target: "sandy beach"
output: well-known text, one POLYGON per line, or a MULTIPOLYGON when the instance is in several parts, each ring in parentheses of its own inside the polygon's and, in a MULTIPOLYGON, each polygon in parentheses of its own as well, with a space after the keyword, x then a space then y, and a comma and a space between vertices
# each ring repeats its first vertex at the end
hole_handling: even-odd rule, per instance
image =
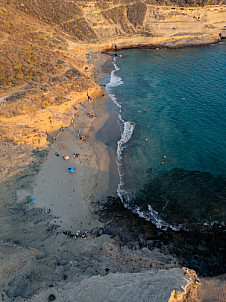
MULTIPOLYGON (((2 283, 2 301, 34 301, 74 301, 78 302, 99 301, 201 301, 200 296, 203 292, 200 284, 196 284, 197 274, 191 270, 185 271, 176 255, 170 255, 168 251, 163 252, 160 248, 146 248, 152 243, 142 242, 141 234, 132 241, 129 235, 131 226, 125 221, 127 230, 118 222, 129 214, 119 207, 116 214, 110 207, 109 213, 100 216, 102 209, 108 205, 108 196, 116 197, 118 178, 115 160, 115 145, 120 134, 116 110, 105 94, 105 97, 79 104, 79 110, 70 112, 72 119, 69 126, 48 134, 49 145, 48 152, 44 150, 36 151, 40 163, 27 174, 8 180, 7 190, 1 189, 3 201, 10 196, 12 201, 2 212, 1 232, 3 240, 1 248, 1 273, 8 282, 2 283), (74 239, 73 235, 79 230, 82 234, 87 230, 87 237, 74 239), (68 167, 75 167, 74 174, 67 173, 68 167), (31 204, 27 200, 36 198, 36 202, 31 204), (79 158, 73 158, 73 154, 80 154, 79 158), (78 132, 85 139, 79 139, 78 132), (69 156, 66 161, 63 156, 69 156)), ((96 67, 95 79, 98 83, 105 73, 110 71, 109 56, 101 54, 91 57, 96 67)), ((223 281, 215 281, 216 289, 215 294, 222 298, 225 292, 219 290, 223 281)), ((139 223, 132 218, 128 218, 132 225, 139 223)), ((208 289, 205 295, 210 295, 208 289)))
MULTIPOLYGON (((50 212, 54 219, 50 222, 60 228, 57 230, 90 230, 101 225, 94 213, 93 207, 98 201, 103 199, 110 195, 110 191, 116 193, 116 186, 109 183, 110 167, 110 157, 106 145, 100 139, 96 140, 96 135, 106 122, 109 124, 109 114, 106 110, 108 95, 97 100, 86 101, 81 107, 78 113, 74 113, 70 126, 64 128, 55 135, 55 133, 50 138, 52 142, 47 158, 34 180, 32 195, 37 201, 35 206, 50 212), (75 173, 72 174, 67 172, 69 167, 75 168, 75 173), (75 154, 79 154, 78 158, 73 157, 75 154)), ((96 69, 100 70, 108 56, 102 54, 97 57, 96 69)), ((18 192, 18 199, 21 200, 30 194, 24 190, 21 195, 18 192)), ((103 72, 96 73, 97 81, 103 77, 103 72)), ((118 175, 110 178, 114 178, 116 183, 118 183, 118 175)), ((111 126, 115 122, 114 128, 117 128, 116 121, 111 121, 111 126)), ((99 134, 99 137, 104 139, 104 134, 99 134)))
POLYGON ((126 1, 59 1, 11 0, 0 2, 0 156, 0 301, 7 302, 70 302, 111 302, 115 301, 148 302, 174 302, 225 301, 226 287, 223 252, 225 247, 222 233, 214 229, 205 233, 162 231, 124 207, 117 195, 117 188, 119 181, 115 150, 121 134, 117 119, 118 113, 113 102, 108 97, 104 87, 113 67, 111 61, 114 50, 133 48, 176 48, 205 45, 219 42, 226 37, 225 17, 226 7, 219 1, 190 2, 182 1, 178 7, 174 2, 126 1), (193 269, 192 260, 204 275, 214 277, 201 277, 193 269), (69 167, 74 168, 74 174, 66 173, 69 167), (88 101, 88 96, 93 96, 92 101, 88 101), (72 156, 79 153, 79 157, 72 156))
POLYGON ((109 185, 109 156, 104 144, 96 141, 95 136, 96 131, 101 127, 108 117, 104 109, 105 105, 105 98, 98 100, 98 105, 86 102, 84 106, 70 126, 66 128, 56 136, 56 139, 52 145, 46 161, 38 174, 34 183, 34 187, 32 197, 37 199, 36 206, 51 210, 52 215, 59 218, 54 218, 53 223, 60 225, 64 228, 69 229, 92 228, 96 226, 97 221, 91 219, 92 213, 91 204, 104 196, 109 185), (66 172, 69 167, 75 167, 75 173, 71 174, 66 172), (84 141, 77 136, 76 131, 80 131, 80 135, 85 137, 84 141), (78 158, 73 158, 73 154, 80 154, 78 158), (90 113, 94 113, 94 117, 88 117, 90 113), (63 156, 69 156, 68 160, 64 160, 63 156), (59 157, 56 156, 58 151, 59 157))
MULTIPOLYGON (((119 132, 114 113, 110 120, 106 103, 108 96, 80 104, 80 108, 69 126, 60 131, 48 135, 50 146, 47 154, 40 150, 37 155, 43 157, 42 164, 29 175, 10 180, 12 191, 14 202, 2 212, 3 218, 1 226, 2 238, 7 236, 9 244, 2 244, 1 252, 5 265, 1 265, 1 272, 11 283, 4 284, 2 293, 3 301, 46 301, 51 294, 55 296, 57 301, 113 301, 117 295, 117 301, 126 301, 121 294, 126 290, 128 296, 134 285, 134 278, 142 280, 142 274, 132 275, 123 287, 118 287, 120 283, 128 278, 125 274, 139 271, 150 266, 175 269, 176 278, 170 278, 168 290, 163 293, 162 301, 168 301, 170 294, 175 288, 182 290, 180 285, 183 279, 184 285, 188 284, 192 278, 184 279, 184 271, 174 264, 174 259, 165 261, 160 252, 156 250, 148 255, 146 251, 132 251, 127 248, 123 248, 108 235, 103 234, 104 224, 96 214, 100 204, 110 195, 116 195, 118 179, 113 145, 106 144, 111 138, 116 141, 119 132), (88 231, 87 238, 71 238, 78 230, 82 233, 88 231), (69 167, 75 167, 75 174, 66 173, 69 167), (27 199, 36 199, 35 203, 30 204, 27 199), (85 136, 85 140, 78 138, 77 130, 80 136, 85 136), (80 154, 79 158, 73 158, 73 154, 80 154), (114 285, 106 289, 105 283, 114 285), (71 285, 76 283, 76 287, 70 291, 71 285), (39 293, 33 296, 33 292, 38 289, 39 293), (117 130, 110 131, 114 124, 117 130), (68 160, 64 160, 63 156, 69 156, 68 160), (94 288, 99 288, 96 296, 94 288), (101 140, 96 139, 97 132, 101 140), (8 270, 12 264, 13 270, 8 270), (29 276, 25 281, 23 276, 29 276), (105 123, 105 131, 102 130, 105 123), (109 154, 112 154, 111 162, 109 154)), ((98 70, 110 57, 101 54, 97 66, 98 70)), ((166 277, 171 275, 170 270, 158 271, 166 277)), ((9 190, 2 193, 3 200, 10 194, 9 190)), ((144 295, 144 302, 150 294, 148 290, 144 295)), ((103 78, 103 73, 99 72, 96 77, 103 78)), ((132 301, 138 301, 135 292, 132 301)))

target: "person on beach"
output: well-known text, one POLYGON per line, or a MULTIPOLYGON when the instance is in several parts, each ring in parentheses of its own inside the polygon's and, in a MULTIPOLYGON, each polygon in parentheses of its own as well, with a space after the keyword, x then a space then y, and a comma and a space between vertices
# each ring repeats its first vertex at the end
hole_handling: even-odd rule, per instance
POLYGON ((74 152, 73 158, 77 158, 81 155, 78 153, 75 154, 74 152))
POLYGON ((37 199, 35 198, 31 199, 28 200, 28 201, 30 204, 35 203, 36 203, 37 199))
POLYGON ((81 237, 84 239, 88 237, 87 236, 88 231, 85 231, 82 235, 81 237))

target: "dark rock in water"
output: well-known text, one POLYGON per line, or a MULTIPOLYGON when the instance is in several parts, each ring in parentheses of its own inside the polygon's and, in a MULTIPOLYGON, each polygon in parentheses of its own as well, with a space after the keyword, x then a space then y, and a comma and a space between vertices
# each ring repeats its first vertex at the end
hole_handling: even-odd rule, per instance
POLYGON ((197 171, 189 171, 176 168, 162 173, 158 173, 155 171, 149 171, 149 177, 143 189, 138 193, 136 198, 133 200, 133 204, 138 206, 147 211, 149 203, 153 210, 157 211, 162 219, 172 225, 177 225, 181 224, 188 226, 195 224, 199 224, 216 222, 221 223, 225 221, 226 209, 226 179, 222 176, 216 177, 209 173, 197 171))
POLYGON ((121 246, 126 245, 128 248, 133 247, 141 248, 146 247, 150 250, 157 247, 164 252, 173 254, 177 256, 181 265, 194 269, 199 275, 206 276, 212 276, 225 273, 226 269, 226 263, 225 259, 226 251, 226 234, 225 230, 214 225, 214 226, 207 228, 197 226, 189 231, 182 230, 178 231, 174 231, 170 229, 166 231, 158 229, 155 225, 149 222, 135 214, 130 210, 124 207, 119 198, 109 198, 99 214, 103 222, 105 217, 111 216, 111 221, 106 222, 104 228, 104 233, 114 236, 114 239, 119 242, 121 246))

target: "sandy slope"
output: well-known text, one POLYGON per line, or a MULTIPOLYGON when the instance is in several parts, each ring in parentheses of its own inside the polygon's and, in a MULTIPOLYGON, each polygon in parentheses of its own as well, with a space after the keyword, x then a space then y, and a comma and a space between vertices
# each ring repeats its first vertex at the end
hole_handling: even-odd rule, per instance
POLYGON ((109 274, 105 276, 96 276, 84 279, 79 283, 69 283, 57 291, 49 289, 48 291, 39 294, 28 300, 29 302, 47 301, 48 295, 53 294, 57 297, 55 301, 80 302, 137 302, 145 302, 149 301, 154 302, 167 302, 169 298, 173 287, 176 291, 180 291, 187 285, 188 279, 183 277, 183 272, 179 269, 172 269, 170 270, 161 270, 159 271, 151 270, 139 273, 123 273, 109 274))
POLYGON ((79 117, 75 118, 74 123, 63 131, 58 134, 51 148, 46 161, 37 176, 34 182, 34 187, 32 196, 37 199, 36 207, 41 207, 47 209, 51 209, 51 213, 60 219, 54 219, 54 223, 61 225, 66 229, 70 229, 71 226, 74 229, 89 229, 101 225, 92 217, 92 212, 91 203, 104 196, 108 187, 108 176, 109 156, 104 144, 95 140, 95 133, 107 118, 108 116, 104 110, 104 99, 99 99, 95 105, 87 102, 84 107, 79 113, 79 117), (77 138, 76 131, 87 137, 86 142, 77 138), (65 173, 70 166, 75 168, 75 174, 65 173), (76 159, 72 157, 74 153, 79 153, 80 157, 76 159), (86 114, 94 112, 95 117, 91 118, 86 114), (63 155, 71 157, 69 160, 63 160, 63 155), (56 158, 56 152, 59 152, 60 156, 56 158), (99 194, 95 194, 98 189, 99 194))
MULTIPOLYGON (((176 289, 181 289, 180 284, 187 284, 183 271, 172 256, 164 255, 159 250, 149 251, 133 251, 121 246, 106 234, 96 238, 96 234, 101 234, 101 224, 93 212, 92 203, 105 196, 109 186, 109 157, 106 146, 95 138, 97 132, 109 116, 105 110, 105 98, 84 105, 71 125, 62 132, 57 133, 55 141, 49 136, 52 143, 48 155, 43 158, 41 167, 36 171, 30 170, 30 176, 25 175, 18 178, 8 180, 8 187, 2 191, 1 197, 6 205, 3 211, 0 225, 1 239, 0 251, 1 301, 47 301, 50 294, 54 294, 58 301, 114 301, 115 297, 122 301, 127 297, 134 294, 134 302, 143 293, 143 300, 155 296, 167 302, 172 291, 176 289), (78 229, 82 231, 88 230, 88 239, 77 239, 69 238, 63 234, 63 230, 74 232, 78 229), (63 154, 71 157, 75 153, 81 153, 80 158, 66 161, 62 158, 63 154), (75 133, 78 129, 87 137, 87 141, 78 140, 75 133), (74 175, 66 174, 68 166, 73 166, 77 169, 74 175), (152 291, 157 281, 162 285, 162 291, 152 291), (27 196, 38 199, 35 204, 27 204, 27 196), (89 118, 86 114, 94 112, 94 118, 89 118), (89 233, 94 228, 96 230, 94 234, 89 233), (46 213, 45 209, 50 209, 51 213, 46 213), (55 156, 56 151, 60 153, 59 157, 55 156), (140 272, 141 268, 148 271, 140 272), (150 266, 155 268, 150 271, 150 266), (158 268, 168 268, 164 270, 158 268)), ((36 152, 41 156, 42 151, 36 152)))
MULTIPOLYGON (((0 285, 2 301, 47 301, 50 294, 54 294, 57 301, 127 301, 128 296, 130 301, 168 301, 171 295, 171 301, 212 301, 224 301, 225 296, 224 291, 225 281, 216 279, 203 280, 204 291, 198 292, 192 281, 190 297, 184 298, 172 291, 181 289, 180 284, 187 284, 177 259, 160 251, 131 250, 124 248, 107 235, 97 237, 90 233, 87 240, 67 238, 61 231, 91 230, 95 228, 98 235, 102 234, 101 224, 93 212, 92 203, 105 196, 109 186, 109 156, 105 145, 95 139, 96 132, 106 120, 104 99, 95 101, 97 105, 87 104, 85 108, 77 103, 86 99, 87 91, 75 92, 72 83, 80 79, 72 77, 66 80, 60 75, 58 81, 49 81, 49 74, 46 72, 46 83, 36 85, 26 99, 22 99, 24 109, 28 105, 33 109, 34 101, 40 102, 44 107, 31 114, 12 118, 1 118, 1 172, 0 196, 1 216, 0 231, 1 235, 0 254, 0 285), (72 105, 79 105, 79 118, 62 132, 57 135, 50 132, 58 130, 61 125, 68 126, 75 111, 72 105), (68 98, 65 102, 44 108, 45 100, 54 99, 59 93, 68 98), (75 133, 76 129, 89 136, 85 143, 77 139, 75 133), (64 161, 61 156, 66 153, 71 157, 73 153, 81 153, 80 158, 64 161), (34 206, 26 203, 28 195, 38 200, 34 206), (65 172, 70 165, 76 168, 75 175, 69 175, 65 172), (48 135, 52 142, 48 153, 41 148, 47 148, 46 140, 48 135), (91 119, 87 117, 86 112, 95 112, 95 117, 91 119), (217 288, 216 292, 210 290, 213 286, 217 288), (37 145, 40 151, 33 151, 37 145), (52 135, 56 135, 56 140, 52 140, 52 135), (51 209, 50 213, 46 213, 45 209, 51 209), (54 154, 59 151, 60 158, 54 154), (62 80, 66 82, 61 88, 62 80), (150 270, 150 266, 157 268, 150 270)), ((40 38, 56 42, 55 38, 62 39, 60 46, 51 52, 51 58, 55 58, 56 52, 68 64, 70 63, 84 73, 91 90, 100 94, 100 89, 87 78, 92 77, 93 67, 96 62, 92 53, 114 47, 115 42, 119 48, 163 43, 167 47, 179 47, 191 44, 206 44, 220 40, 219 35, 225 23, 225 8, 215 7, 206 8, 206 12, 199 8, 185 9, 176 8, 172 13, 171 8, 162 7, 154 9, 150 4, 141 29, 128 20, 119 18, 117 22, 108 22, 117 7, 109 7, 109 19, 104 18, 101 10, 97 11, 85 7, 83 13, 101 39, 92 45, 88 42, 75 42, 67 35, 56 35, 55 29, 47 28, 40 38), (126 24, 134 33, 124 32, 122 26, 126 24), (90 61, 88 65, 86 55, 89 51, 90 61), (154 35, 149 36, 141 32, 145 31, 154 35), (98 23, 101 16, 103 24, 98 23)), ((7 55, 14 53, 14 31, 21 31, 22 16, 18 10, 17 27, 9 27, 4 23, 9 36, 1 45, 7 55)), ((24 35, 20 40, 22 50, 25 39, 30 48, 34 48, 25 32, 28 22, 24 19, 23 29, 24 35)), ((36 36, 40 24, 37 20, 28 29, 36 36)), ((4 13, 0 16, 10 23, 15 12, 14 7, 11 14, 4 13)), ((22 60, 28 60, 28 55, 18 58, 18 62, 10 62, 10 68, 22 60)), ((20 109, 17 102, 12 102, 15 110, 20 109)), ((2 111, 4 115, 8 106, 4 105, 2 111)), ((46 62, 50 62, 47 51, 46 62)), ((102 62, 96 67, 99 71, 102 62)), ((30 65, 25 61, 25 67, 30 65)))

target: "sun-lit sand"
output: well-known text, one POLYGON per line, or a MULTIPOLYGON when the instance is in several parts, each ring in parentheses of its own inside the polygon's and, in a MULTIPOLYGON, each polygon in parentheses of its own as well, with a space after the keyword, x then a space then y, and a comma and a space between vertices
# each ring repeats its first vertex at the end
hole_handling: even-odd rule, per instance
POLYGON ((93 212, 91 206, 92 202, 102 198, 106 193, 109 183, 109 156, 105 145, 101 142, 95 139, 95 132, 101 127, 108 117, 108 115, 105 110, 105 99, 103 98, 94 102, 86 102, 81 110, 70 126, 59 132, 54 140, 47 158, 40 171, 35 178, 34 187, 32 196, 37 199, 36 206, 50 210, 52 215, 56 217, 52 222, 63 227, 65 229, 89 229, 100 225, 93 212), (75 173, 67 173, 68 167, 75 167, 75 173), (79 137, 75 132, 80 131, 80 136, 85 136, 84 140, 79 137), (73 158, 73 154, 80 154, 78 158, 73 158), (95 117, 87 116, 93 112, 95 117), (70 159, 64 159, 63 156, 68 156, 70 159), (58 151, 59 156, 55 156, 58 151))

